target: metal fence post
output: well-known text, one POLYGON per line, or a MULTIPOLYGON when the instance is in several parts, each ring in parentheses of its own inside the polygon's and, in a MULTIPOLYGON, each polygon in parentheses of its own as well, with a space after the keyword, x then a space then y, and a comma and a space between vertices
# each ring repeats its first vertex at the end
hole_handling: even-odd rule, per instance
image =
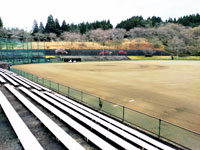
POLYGON ((124 121, 125 109, 124 105, 123 108, 123 121, 124 121))
POLYGON ((70 87, 68 87, 68 98, 70 94, 70 87))
POLYGON ((159 119, 159 132, 158 135, 160 139, 161 127, 161 119, 159 119))
POLYGON ((81 102, 83 102, 83 92, 81 90, 81 102))
POLYGON ((49 87, 51 90, 51 80, 49 80, 49 87))
POLYGON ((102 107, 102 102, 100 96, 99 98, 99 107, 100 111, 102 107))

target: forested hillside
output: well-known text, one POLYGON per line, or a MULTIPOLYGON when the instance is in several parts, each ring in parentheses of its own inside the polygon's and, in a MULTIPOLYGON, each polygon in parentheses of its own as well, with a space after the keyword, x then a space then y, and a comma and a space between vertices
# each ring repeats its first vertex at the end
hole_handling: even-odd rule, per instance
POLYGON ((62 41, 66 45, 59 44, 56 46, 55 42, 54 43, 54 48, 64 46, 64 48, 102 48, 104 47, 116 49, 150 49, 165 50, 171 53, 187 54, 188 55, 200 55, 200 14, 190 15, 181 17, 177 19, 175 17, 174 19, 170 18, 167 20, 163 21, 162 18, 154 16, 149 18, 145 19, 141 16, 134 16, 117 24, 115 29, 109 20, 97 21, 89 23, 90 22, 84 22, 77 24, 69 24, 64 19, 60 25, 58 18, 54 19, 52 15, 48 16, 46 26, 41 22, 39 23, 34 19, 32 32, 27 32, 22 29, 15 28, 11 29, 7 29, 6 27, 3 27, 3 22, 0 17, 0 38, 12 38, 20 40, 33 41, 47 41, 45 42, 56 41, 59 43, 58 41, 62 41))

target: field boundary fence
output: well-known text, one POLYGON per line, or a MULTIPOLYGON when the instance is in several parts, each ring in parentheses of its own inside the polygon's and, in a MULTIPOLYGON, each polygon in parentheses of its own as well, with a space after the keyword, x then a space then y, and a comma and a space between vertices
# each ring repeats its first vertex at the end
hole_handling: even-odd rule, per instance
POLYGON ((72 88, 37 76, 14 68, 11 68, 11 71, 28 79, 39 84, 55 91, 73 99, 81 103, 84 103, 97 110, 105 113, 124 122, 140 128, 153 134, 158 137, 162 139, 165 139, 174 143, 182 146, 188 149, 192 149, 196 150, 200 148, 200 134, 196 132, 189 130, 168 122, 152 116, 137 111, 118 104, 113 103, 96 96, 94 96, 90 94, 72 88))

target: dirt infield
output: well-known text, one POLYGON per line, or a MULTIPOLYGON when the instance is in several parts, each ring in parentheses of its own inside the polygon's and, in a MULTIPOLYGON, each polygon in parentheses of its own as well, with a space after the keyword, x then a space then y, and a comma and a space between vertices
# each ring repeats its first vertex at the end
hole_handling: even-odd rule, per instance
POLYGON ((116 62, 95 62, 73 63, 63 63, 41 64, 34 64, 14 66, 16 68, 65 85, 103 98, 116 103, 121 104, 134 109, 157 117, 192 130, 200 132, 200 61, 118 61, 116 62))

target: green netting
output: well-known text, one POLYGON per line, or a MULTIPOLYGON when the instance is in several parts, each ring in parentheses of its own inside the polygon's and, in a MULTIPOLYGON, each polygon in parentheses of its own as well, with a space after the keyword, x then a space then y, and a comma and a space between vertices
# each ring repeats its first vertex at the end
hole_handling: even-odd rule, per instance
POLYGON ((37 83, 38 79, 38 77, 34 75, 33 76, 33 81, 37 83))
POLYGON ((107 113, 116 117, 120 119, 123 119, 123 107, 121 106, 107 101, 101 100, 102 102, 102 110, 107 113))
POLYGON ((39 77, 38 78, 37 83, 42 84, 40 85, 44 85, 44 79, 39 77))
POLYGON ((44 79, 44 84, 43 85, 48 88, 50 88, 51 84, 50 86, 50 81, 46 79, 44 79))
POLYGON ((24 75, 25 78, 28 78, 28 73, 25 72, 24 75))
POLYGON ((35 43, 36 44, 32 44, 32 42, 28 41, 21 41, 16 39, 0 38, 0 50, 15 49, 22 49, 26 50, 33 49, 44 49, 45 47, 45 42, 37 42, 37 44, 35 43))
POLYGON ((32 74, 28 74, 28 79, 31 80, 32 80, 33 76, 32 74))
POLYGON ((58 91, 59 85, 59 84, 52 81, 50 83, 51 87, 50 85, 51 89, 52 89, 56 91, 58 91))
POLYGON ((80 101, 82 101, 82 96, 81 93, 83 93, 79 91, 71 88, 69 88, 69 96, 74 98, 80 101))
POLYGON ((24 78, 25 76, 25 72, 21 72, 21 74, 24 78))
POLYGON ((68 87, 61 85, 59 85, 59 92, 65 95, 68 95, 68 87))
POLYGON ((91 106, 95 108, 99 109, 99 98, 85 93, 82 93, 82 101, 91 106))
POLYGON ((179 127, 171 124, 164 121, 162 121, 161 124, 161 128, 160 133, 161 137, 163 137, 170 140, 182 145, 189 148, 193 150, 196 150, 200 148, 200 135, 179 127))
POLYGON ((130 123, 147 130, 153 133, 158 134, 159 134, 159 119, 154 118, 150 116, 144 114, 136 111, 134 111, 130 109, 125 108, 124 116, 124 120, 130 123))
MULTIPOLYGON (((44 48, 40 49, 32 49, 30 46, 29 49, 27 49, 24 47, 18 47, 12 48, 8 46, 6 47, 2 45, 2 42, 0 37, 0 61, 5 62, 7 62, 11 64, 16 65, 32 63, 42 63, 46 62, 45 55, 45 50, 44 48)), ((9 45, 9 44, 10 43, 6 44, 9 45)))

